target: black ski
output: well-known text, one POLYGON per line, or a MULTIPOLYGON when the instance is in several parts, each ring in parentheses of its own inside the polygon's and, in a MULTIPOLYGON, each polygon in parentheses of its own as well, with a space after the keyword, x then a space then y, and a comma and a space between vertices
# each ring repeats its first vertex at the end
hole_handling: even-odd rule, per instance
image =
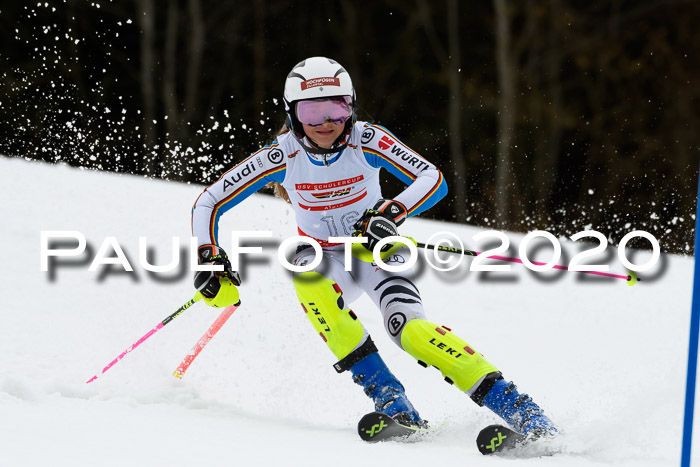
POLYGON ((403 425, 398 422, 387 415, 379 412, 374 412, 366 414, 362 417, 358 424, 358 434, 364 441, 371 442, 375 442, 393 439, 413 438, 416 435, 424 434, 433 432, 440 428, 422 428, 403 425))
POLYGON ((476 440, 477 446, 481 454, 488 455, 509 450, 523 444, 527 441, 527 437, 508 428, 500 425, 490 425, 480 431, 476 440))

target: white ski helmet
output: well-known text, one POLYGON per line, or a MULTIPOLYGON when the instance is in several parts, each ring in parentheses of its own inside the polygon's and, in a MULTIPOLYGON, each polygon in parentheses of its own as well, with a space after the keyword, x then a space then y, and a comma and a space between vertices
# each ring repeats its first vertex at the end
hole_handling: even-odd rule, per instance
MULTIPOLYGON (((346 70, 336 61, 325 57, 310 57, 295 65, 286 78, 284 89, 284 101, 287 114, 287 125, 299 140, 304 137, 303 127, 296 117, 296 107, 295 103, 301 100, 341 96, 349 96, 352 100, 352 116, 346 123, 346 128, 339 140, 344 139, 355 122, 355 93, 350 76, 346 70)), ((334 148, 331 152, 336 152, 343 148, 334 148)))

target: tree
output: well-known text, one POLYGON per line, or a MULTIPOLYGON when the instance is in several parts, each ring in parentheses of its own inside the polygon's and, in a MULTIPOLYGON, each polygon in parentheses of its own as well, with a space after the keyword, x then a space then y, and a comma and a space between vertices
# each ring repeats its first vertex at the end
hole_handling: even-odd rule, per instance
POLYGON ((496 45, 495 49, 499 91, 497 145, 496 160, 497 164, 496 175, 496 215, 504 226, 509 226, 511 216, 511 205, 510 201, 512 181, 511 166, 511 148, 515 124, 516 107, 515 90, 516 86, 515 79, 514 65, 510 50, 511 46, 510 21, 505 0, 494 0, 494 5, 496 21, 496 45))

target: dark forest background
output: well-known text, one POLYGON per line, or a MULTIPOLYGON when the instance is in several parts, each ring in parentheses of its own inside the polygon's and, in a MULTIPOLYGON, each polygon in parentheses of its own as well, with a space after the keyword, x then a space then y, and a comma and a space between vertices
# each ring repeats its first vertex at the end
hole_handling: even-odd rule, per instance
POLYGON ((700 33, 700 3, 696 0, 615 0, 604 2, 541 0, 460 1, 456 0, 336 1, 135 0, 97 1, 64 0, 43 2, 5 1, 0 8, 0 154, 206 185, 257 148, 271 141, 285 119, 281 97, 285 77, 293 65, 308 56, 323 55, 337 59, 351 74, 358 96, 361 118, 380 123, 444 170, 450 190, 447 198, 428 213, 428 217, 516 231, 542 229, 566 236, 586 228, 602 231, 614 244, 632 229, 652 232, 666 252, 692 253, 700 142, 700 33))

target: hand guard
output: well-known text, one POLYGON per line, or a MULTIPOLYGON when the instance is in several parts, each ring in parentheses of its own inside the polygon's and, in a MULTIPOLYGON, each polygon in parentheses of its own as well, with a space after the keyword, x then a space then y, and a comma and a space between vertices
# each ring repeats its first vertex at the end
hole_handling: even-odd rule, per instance
MULTIPOLYGON (((355 230, 353 236, 360 236, 368 238, 368 243, 364 244, 368 250, 373 251, 377 243, 384 238, 398 235, 397 228, 407 219, 407 210, 403 204, 394 200, 386 200, 380 199, 375 205, 373 209, 366 210, 362 217, 354 224, 355 230)), ((382 250, 391 248, 391 245, 387 244, 382 250)))
POLYGON ((196 271, 194 278, 194 284, 196 289, 207 299, 214 299, 219 293, 223 283, 230 281, 233 286, 238 286, 242 283, 238 272, 232 271, 229 259, 223 249, 215 245, 201 245, 198 250, 199 264, 223 265, 224 271, 196 271))

